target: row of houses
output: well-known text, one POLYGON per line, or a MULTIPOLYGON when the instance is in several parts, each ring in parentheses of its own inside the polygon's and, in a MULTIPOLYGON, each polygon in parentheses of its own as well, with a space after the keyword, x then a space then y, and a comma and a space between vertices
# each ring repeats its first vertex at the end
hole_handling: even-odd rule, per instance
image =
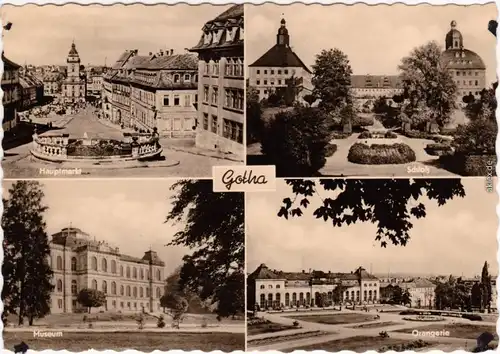
POLYGON ((104 118, 123 127, 129 127, 137 130, 152 131, 156 129, 161 136, 170 137, 196 137, 196 146, 243 156, 244 92, 245 88, 244 73, 244 26, 243 5, 235 5, 204 25, 199 42, 185 53, 175 53, 170 49, 162 50, 144 55, 134 49, 125 51, 106 73, 103 77, 102 104, 104 118))
POLYGON ((28 109, 36 105, 43 100, 44 92, 44 87, 43 82, 34 75, 28 71, 22 70, 22 66, 10 60, 2 53, 2 60, 4 64, 4 69, 1 81, 1 86, 3 93, 2 103, 4 111, 4 116, 2 124, 4 132, 8 132, 16 126, 18 122, 18 112, 28 109))

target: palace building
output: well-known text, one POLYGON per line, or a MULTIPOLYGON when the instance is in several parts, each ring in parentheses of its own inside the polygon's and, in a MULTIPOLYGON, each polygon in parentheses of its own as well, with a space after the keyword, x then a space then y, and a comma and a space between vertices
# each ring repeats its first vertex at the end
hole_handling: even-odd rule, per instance
POLYGON ((205 148, 233 154, 243 159, 244 154, 243 135, 245 90, 244 69, 244 4, 233 6, 212 20, 208 21, 202 28, 202 35, 197 45, 189 50, 198 54, 198 70, 199 76, 198 89, 196 145, 205 148))
POLYGON ((62 90, 62 97, 65 102, 85 102, 86 98, 86 83, 85 76, 80 67, 81 62, 75 43, 73 42, 69 53, 67 59, 67 78, 63 81, 62 90))
POLYGON ((157 54, 139 55, 137 50, 126 50, 104 76, 102 93, 104 117, 114 123, 123 126, 151 132, 156 128, 161 136, 174 138, 181 137, 194 137, 197 112, 195 108, 195 104, 198 98, 198 66, 196 57, 190 53, 174 54, 173 50, 160 50, 157 54))
POLYGON ((376 99, 381 97, 392 98, 394 95, 403 93, 402 84, 399 76, 395 75, 368 75, 351 75, 351 91, 354 98, 359 99, 376 99))
POLYGON ((5 133, 17 126, 18 120, 18 111, 21 101, 21 90, 19 78, 19 70, 21 66, 6 58, 2 51, 2 59, 4 66, 1 82, 1 88, 3 92, 2 103, 4 112, 2 125, 5 133))
POLYGON ((465 48, 462 33, 458 30, 456 21, 452 21, 450 31, 446 34, 445 43, 445 50, 442 54, 442 62, 453 76, 458 88, 458 99, 460 100, 465 96, 471 94, 478 96, 481 91, 486 88, 486 67, 481 57, 473 51, 465 48))
POLYGON ((319 307, 329 306, 336 303, 357 304, 379 303, 380 280, 361 267, 350 273, 337 273, 318 271, 303 271, 299 273, 277 271, 269 269, 265 264, 261 264, 253 273, 248 276, 248 289, 247 293, 249 309, 257 308, 261 309, 278 308, 319 307))
POLYGON ((55 285, 51 298, 51 313, 65 313, 78 312, 83 310, 77 299, 78 292, 85 288, 95 289, 104 292, 106 296, 106 303, 99 310, 109 311, 136 312, 144 311, 151 312, 156 312, 160 310, 160 298, 164 295, 165 263, 159 259, 157 253, 151 250, 146 251, 141 259, 120 253, 119 248, 112 247, 105 242, 97 241, 78 228, 68 227, 54 234, 50 243, 50 264, 54 274, 53 280, 55 285))
POLYGON ((285 19, 282 18, 280 27, 277 32, 276 44, 249 66, 249 85, 256 88, 259 93, 259 99, 267 98, 272 92, 279 88, 287 87, 287 80, 293 77, 299 80, 301 87, 299 87, 299 97, 303 95, 311 93, 313 88, 311 83, 312 77, 312 72, 292 49, 290 45, 290 36, 287 28, 285 19))

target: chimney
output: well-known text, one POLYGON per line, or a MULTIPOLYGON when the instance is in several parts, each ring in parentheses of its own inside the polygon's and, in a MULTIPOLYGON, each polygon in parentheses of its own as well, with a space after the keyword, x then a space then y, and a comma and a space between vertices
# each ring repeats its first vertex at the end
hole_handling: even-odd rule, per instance
POLYGON ((170 51, 170 55, 173 55, 174 54, 174 50, 172 48, 170 51))
POLYGON ((160 56, 163 56, 164 54, 163 50, 160 49, 160 53, 159 51, 160 56))

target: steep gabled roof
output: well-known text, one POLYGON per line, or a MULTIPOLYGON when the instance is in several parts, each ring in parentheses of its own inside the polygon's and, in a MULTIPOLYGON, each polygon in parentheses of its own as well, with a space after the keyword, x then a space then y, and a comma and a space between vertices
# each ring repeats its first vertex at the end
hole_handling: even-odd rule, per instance
POLYGON ((250 274, 249 279, 279 279, 278 275, 269 269, 265 264, 261 264, 254 272, 250 274))
POLYGON ((293 50, 288 46, 280 45, 276 44, 271 48, 263 55, 252 64, 251 63, 250 67, 297 67, 304 68, 307 72, 311 73, 311 71, 303 62, 293 50))

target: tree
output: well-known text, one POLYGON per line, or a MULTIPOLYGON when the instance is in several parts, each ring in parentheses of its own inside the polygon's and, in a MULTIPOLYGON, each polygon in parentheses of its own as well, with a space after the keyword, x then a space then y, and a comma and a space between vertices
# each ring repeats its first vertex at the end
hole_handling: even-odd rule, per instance
POLYGON ((106 296, 104 292, 94 289, 84 288, 80 290, 77 296, 77 300, 79 304, 80 304, 84 307, 88 308, 88 313, 91 313, 91 307, 97 308, 103 306, 106 302, 106 296))
POLYGON ((262 152, 276 167, 276 172, 277 176, 308 177, 316 175, 319 170, 325 165, 327 148, 330 138, 330 134, 327 115, 318 108, 304 107, 297 106, 292 110, 279 112, 266 128, 261 142, 262 144, 261 148, 262 152))
POLYGON ((261 136, 263 127, 262 116, 262 109, 261 105, 259 101, 259 95, 258 90, 253 87, 247 85, 246 96, 246 111, 247 133, 247 141, 249 144, 254 142, 259 141, 261 136))
POLYGON ((428 44, 417 47, 411 52, 409 56, 403 58, 399 68, 401 72, 401 77, 403 89, 403 95, 409 102, 409 107, 411 111, 417 112, 420 105, 423 105, 431 110, 431 117, 438 125, 443 126, 451 120, 451 116, 456 106, 456 102, 457 88, 452 76, 441 59, 441 50, 439 45, 434 42, 429 42, 428 44))
POLYGON ((492 292, 491 280, 491 276, 489 274, 489 269, 488 271, 489 266, 487 262, 485 262, 483 266, 481 277, 482 299, 482 303, 488 310, 488 312, 491 312, 492 292))
POLYGON ((464 100, 466 104, 464 111, 466 115, 471 121, 480 120, 489 120, 496 121, 495 114, 497 106, 497 102, 495 94, 497 83, 495 83, 491 88, 482 90, 477 98, 473 95, 464 96, 464 100))
POLYGON ((324 179, 317 181, 297 179, 289 179, 285 182, 291 187, 292 197, 285 198, 277 216, 286 218, 302 216, 310 203, 309 198, 315 195, 320 195, 322 199, 321 205, 313 209, 312 213, 317 219, 330 220, 334 227, 353 224, 357 222, 371 222, 377 224, 376 240, 381 242, 382 247, 387 247, 387 241, 391 241, 395 245, 405 246, 410 238, 409 231, 413 228, 413 224, 410 220, 411 217, 421 218, 426 216, 426 209, 423 203, 416 203, 424 196, 431 200, 435 200, 440 207, 455 197, 465 197, 465 192, 460 179, 324 179), (317 191, 320 187, 324 191, 317 191))
POLYGON ((330 112, 343 107, 352 101, 350 95, 350 78, 352 74, 352 70, 347 55, 337 48, 328 50, 322 50, 320 54, 316 55, 316 60, 313 66, 313 74, 312 83, 314 87, 313 95, 321 100, 319 107, 327 112, 330 112))
POLYGON ((183 258, 179 284, 181 289, 188 289, 196 293, 202 301, 208 300, 215 304, 217 314, 224 317, 229 312, 244 312, 244 286, 239 284, 244 284, 244 245, 245 239, 244 232, 244 193, 214 193, 212 181, 204 180, 184 180, 173 185, 172 189, 178 191, 173 198, 173 206, 165 221, 174 223, 183 222, 185 226, 182 230, 177 232, 169 245, 179 245, 191 248, 193 252, 183 258), (241 279, 237 283, 234 279, 241 279))
POLYGON ((178 267, 174 272, 167 277, 166 281, 165 290, 165 294, 170 294, 182 297, 186 299, 188 303, 188 308, 185 312, 194 313, 206 313, 208 309, 206 305, 200 298, 196 293, 187 288, 182 288, 180 284, 181 280, 180 276, 182 267, 178 267))
POLYGON ((170 315, 173 321, 173 326, 178 329, 181 321, 182 322, 184 315, 188 309, 188 303, 187 299, 179 295, 170 293, 163 295, 160 299, 160 305, 165 309, 169 309, 166 313, 170 315))
POLYGON ((495 155, 496 137, 497 137, 498 127, 496 120, 477 119, 479 120, 474 120, 464 125, 459 125, 454 135, 454 139, 453 143, 456 153, 464 155, 495 155))
POLYGON ((392 290, 389 297, 389 303, 393 304, 404 305, 411 304, 411 295, 408 290, 409 289, 402 289, 400 286, 396 285, 392 287, 392 290))
POLYGON ((48 235, 45 230, 46 225, 42 214, 48 209, 43 203, 44 194, 40 183, 35 181, 16 181, 9 190, 9 198, 3 199, 4 207, 4 212, 2 220, 2 227, 4 234, 4 261, 2 268, 4 283, 2 291, 2 298, 4 305, 3 320, 9 314, 18 314, 18 324, 22 325, 25 317, 29 317, 29 324, 32 325, 35 318, 41 318, 50 312, 50 294, 53 289, 52 281, 53 273, 48 262, 50 252, 48 235))
POLYGON ((471 306, 477 308, 481 310, 483 309, 483 298, 482 287, 480 283, 474 283, 474 284, 471 289, 471 306))

